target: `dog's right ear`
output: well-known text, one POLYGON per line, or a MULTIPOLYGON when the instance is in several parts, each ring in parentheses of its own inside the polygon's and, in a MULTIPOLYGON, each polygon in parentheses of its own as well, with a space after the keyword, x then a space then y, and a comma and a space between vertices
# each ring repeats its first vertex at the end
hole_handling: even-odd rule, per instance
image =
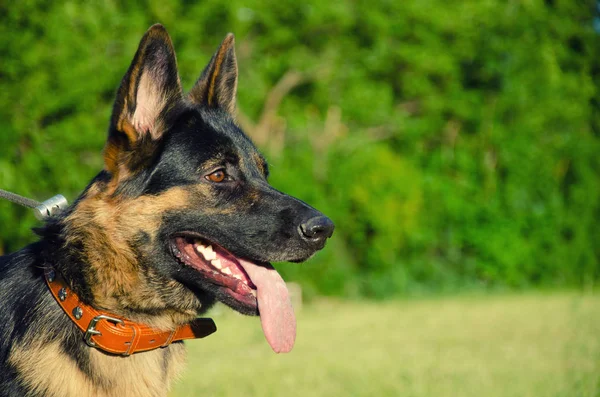
POLYGON ((104 151, 105 166, 115 182, 133 172, 147 161, 167 127, 164 118, 169 109, 182 99, 182 92, 174 49, 170 38, 165 28, 159 23, 149 28, 141 40, 138 49, 130 66, 120 85, 113 109, 109 134, 104 151))
POLYGON ((233 116, 235 116, 236 99, 238 72, 236 55, 235 54, 235 42, 233 34, 229 32, 215 53, 190 92, 188 97, 193 103, 210 108, 217 108, 223 110, 233 116))

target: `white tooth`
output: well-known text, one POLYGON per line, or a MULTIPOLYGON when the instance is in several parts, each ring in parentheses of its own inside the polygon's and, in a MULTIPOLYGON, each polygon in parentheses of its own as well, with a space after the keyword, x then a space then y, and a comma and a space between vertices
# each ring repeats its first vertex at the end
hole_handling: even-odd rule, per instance
POLYGON ((199 243, 196 247, 196 251, 203 254, 206 248, 204 245, 200 244, 199 243))
POLYGON ((213 250, 212 246, 209 245, 203 253, 205 259, 210 261, 216 258, 217 256, 215 252, 213 250))
POLYGON ((232 274, 231 270, 227 267, 223 269, 222 272, 222 273, 230 275, 232 274))
POLYGON ((211 261, 217 258, 217 256, 215 252, 206 252, 204 255, 205 259, 209 261, 211 261))
POLYGON ((222 267, 222 265, 220 259, 215 259, 211 261, 211 264, 215 267, 219 269, 223 268, 222 267))
POLYGON ((242 280, 242 279, 241 275, 237 274, 233 275, 233 277, 237 279, 242 280))

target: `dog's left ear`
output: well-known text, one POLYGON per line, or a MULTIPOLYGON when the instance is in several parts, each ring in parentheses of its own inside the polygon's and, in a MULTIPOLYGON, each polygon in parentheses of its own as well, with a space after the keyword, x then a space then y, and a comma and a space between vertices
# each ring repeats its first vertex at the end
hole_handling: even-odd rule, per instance
POLYGON ((149 28, 141 40, 138 49, 130 66, 119 87, 112 114, 108 140, 105 147, 104 155, 106 168, 114 179, 119 179, 130 173, 147 161, 156 146, 155 142, 159 139, 167 129, 166 118, 169 110, 182 100, 182 92, 174 49, 170 38, 165 28, 159 23, 149 28))
POLYGON ((235 115, 235 107, 237 86, 238 72, 237 63, 234 46, 235 41, 233 33, 229 33, 225 38, 196 83, 189 93, 189 99, 193 102, 199 105, 211 108, 219 108, 227 112, 233 116, 235 115))

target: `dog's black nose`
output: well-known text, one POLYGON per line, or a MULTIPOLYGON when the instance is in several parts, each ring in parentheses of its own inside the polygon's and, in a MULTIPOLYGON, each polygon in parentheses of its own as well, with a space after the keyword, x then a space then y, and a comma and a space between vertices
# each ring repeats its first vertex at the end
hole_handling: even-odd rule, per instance
POLYGON ((306 240, 312 243, 317 244, 323 244, 327 238, 331 237, 333 233, 335 227, 333 223, 330 219, 325 216, 319 216, 308 219, 300 224, 300 228, 301 236, 306 240))

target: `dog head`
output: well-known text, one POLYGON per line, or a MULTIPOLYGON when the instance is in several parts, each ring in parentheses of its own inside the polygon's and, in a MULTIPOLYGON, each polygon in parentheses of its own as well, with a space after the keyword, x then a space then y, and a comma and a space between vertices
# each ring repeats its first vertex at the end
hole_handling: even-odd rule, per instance
POLYGON ((133 60, 119 87, 110 123, 108 139, 104 150, 105 168, 92 182, 63 220, 67 242, 80 267, 84 296, 97 307, 162 327, 170 327, 189 320, 207 309, 217 300, 244 314, 260 314, 265 335, 276 352, 289 350, 295 334, 295 324, 284 283, 269 262, 276 261, 304 261, 322 247, 333 232, 333 223, 318 211, 301 201, 278 191, 267 183, 268 167, 263 157, 234 121, 237 69, 233 34, 227 36, 189 93, 183 94, 177 70, 176 58, 170 38, 162 26, 154 25, 143 37, 133 60))

